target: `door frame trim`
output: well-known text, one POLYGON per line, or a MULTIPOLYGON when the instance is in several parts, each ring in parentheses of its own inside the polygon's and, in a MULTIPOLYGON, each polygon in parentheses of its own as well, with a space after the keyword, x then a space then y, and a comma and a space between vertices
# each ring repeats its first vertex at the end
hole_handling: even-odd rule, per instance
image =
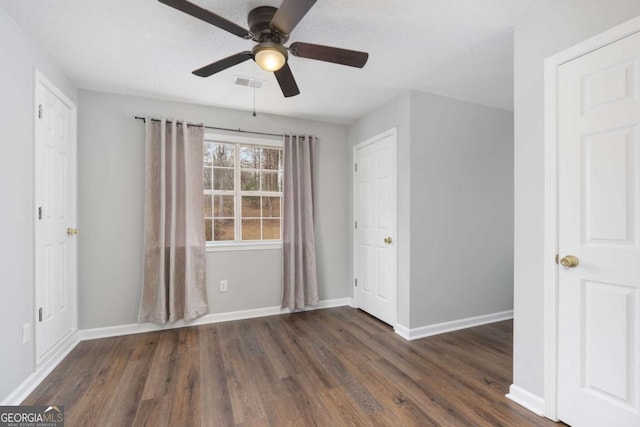
POLYGON ((357 184, 357 180, 355 179, 357 158, 357 152, 364 147, 392 135, 392 157, 391 161, 393 170, 392 174, 394 177, 394 194, 392 210, 392 223, 395 242, 392 247, 393 265, 393 270, 392 274, 395 279, 395 289, 393 313, 393 326, 396 331, 398 327, 397 321, 398 305, 398 277, 397 272, 398 258, 397 254, 398 242, 398 188, 397 145, 397 127, 393 127, 368 139, 353 146, 351 172, 352 176, 353 204, 352 219, 351 226, 353 231, 352 266, 352 276, 351 281, 353 292, 353 306, 359 309, 358 293, 355 285, 358 257, 358 240, 355 229, 356 214, 358 211, 357 184))
POLYGON ((545 98, 544 187, 544 401, 545 417, 558 421, 558 321, 558 269, 554 259, 558 253, 558 186, 559 182, 558 151, 558 89, 558 75, 560 66, 580 57, 630 36, 640 31, 640 17, 636 17, 546 59, 544 64, 545 90, 545 98))
POLYGON ((38 240, 37 231, 38 192, 37 171, 37 143, 39 135, 37 123, 38 119, 38 84, 41 84, 50 91, 70 109, 71 147, 73 154, 73 161, 75 165, 73 177, 73 188, 69 190, 73 198, 73 221, 77 226, 78 216, 77 175, 77 108, 74 102, 67 96, 38 69, 34 67, 33 92, 33 176, 33 243, 34 247, 33 258, 34 262, 33 267, 34 280, 33 285, 33 326, 32 330, 34 367, 43 366, 55 358, 59 351, 59 347, 64 347, 68 337, 74 335, 78 329, 78 252, 76 239, 75 266, 75 271, 71 272, 72 282, 70 289, 70 307, 72 319, 71 331, 63 337, 50 349, 38 358, 37 330, 38 324, 38 308, 37 245, 38 240))

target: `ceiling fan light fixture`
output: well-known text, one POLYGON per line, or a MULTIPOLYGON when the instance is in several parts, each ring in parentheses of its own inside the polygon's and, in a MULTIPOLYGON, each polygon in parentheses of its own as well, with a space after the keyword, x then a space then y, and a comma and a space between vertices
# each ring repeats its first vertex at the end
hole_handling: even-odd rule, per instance
POLYGON ((278 44, 266 42, 255 46, 253 50, 253 57, 255 62, 264 70, 270 72, 274 72, 280 70, 287 62, 288 56, 285 48, 278 44))

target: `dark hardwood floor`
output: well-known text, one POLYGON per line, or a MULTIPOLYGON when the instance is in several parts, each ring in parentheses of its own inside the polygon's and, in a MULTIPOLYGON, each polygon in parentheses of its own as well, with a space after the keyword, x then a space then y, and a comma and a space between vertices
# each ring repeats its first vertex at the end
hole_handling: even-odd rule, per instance
POLYGON ((546 426, 555 424, 531 413, 504 397, 512 380, 512 321, 506 321, 409 342, 394 334, 391 328, 358 310, 343 307, 337 308, 81 342, 26 400, 24 404, 64 404, 66 426, 223 426, 230 425, 313 426, 369 425, 380 426, 546 426))

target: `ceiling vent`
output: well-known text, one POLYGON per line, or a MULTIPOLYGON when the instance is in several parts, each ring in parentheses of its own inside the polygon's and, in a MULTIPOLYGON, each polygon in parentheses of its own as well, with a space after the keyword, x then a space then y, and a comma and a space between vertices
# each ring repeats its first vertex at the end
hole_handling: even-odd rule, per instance
POLYGON ((237 85, 248 87, 252 88, 261 89, 265 81, 251 78, 249 77, 236 76, 235 79, 234 83, 237 85))

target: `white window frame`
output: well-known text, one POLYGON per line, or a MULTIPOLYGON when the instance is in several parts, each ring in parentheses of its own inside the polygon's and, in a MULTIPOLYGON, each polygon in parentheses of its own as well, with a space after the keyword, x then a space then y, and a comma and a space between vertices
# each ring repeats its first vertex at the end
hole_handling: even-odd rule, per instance
MULTIPOLYGON (((242 209, 238 204, 238 194, 240 191, 240 184, 241 174, 234 166, 234 190, 228 194, 233 193, 234 199, 234 217, 236 241, 206 241, 206 252, 213 252, 242 251, 251 250, 280 250, 282 247, 282 240, 250 241, 243 241, 239 240, 238 209, 242 209)), ((283 149, 284 145, 282 139, 261 138, 248 136, 240 136, 206 132, 204 138, 204 142, 239 145, 252 145, 269 148, 270 147, 283 149)), ((233 153, 238 163, 239 152, 233 153)))

